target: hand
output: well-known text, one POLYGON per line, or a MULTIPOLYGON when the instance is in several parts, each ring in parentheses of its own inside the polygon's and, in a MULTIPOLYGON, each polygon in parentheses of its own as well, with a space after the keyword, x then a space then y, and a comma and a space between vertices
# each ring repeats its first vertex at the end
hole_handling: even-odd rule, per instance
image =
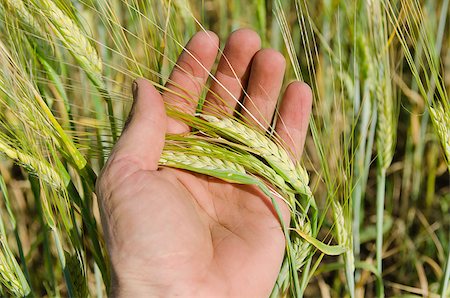
MULTIPOLYGON (((269 200, 255 187, 227 183, 217 179, 170 168, 158 168, 158 161, 164 145, 165 133, 182 133, 188 131, 188 127, 166 116, 164 103, 175 105, 192 113, 196 105, 181 95, 198 98, 216 58, 219 45, 217 36, 211 32, 199 32, 190 41, 181 55, 166 87, 175 92, 165 92, 161 95, 149 82, 139 78, 133 86, 135 99, 128 124, 114 149, 96 185, 106 242, 113 271, 113 296, 122 297, 184 296, 189 297, 264 297, 270 294, 280 269, 285 249, 285 241, 280 225, 269 200)), ((230 35, 214 77, 221 83, 212 82, 204 113, 220 107, 230 114, 237 105, 234 98, 241 99, 245 96, 242 87, 246 90, 245 106, 248 111, 243 114, 249 119, 249 112, 267 129, 281 89, 285 68, 285 60, 281 54, 273 50, 260 48, 260 40, 257 33, 243 28, 230 35), (213 94, 218 94, 223 101, 218 100, 213 94)), ((308 85, 294 81, 285 91, 276 130, 298 159, 301 154, 307 130, 312 98, 308 85)), ((290 219, 287 207, 280 201, 285 220, 290 219)))

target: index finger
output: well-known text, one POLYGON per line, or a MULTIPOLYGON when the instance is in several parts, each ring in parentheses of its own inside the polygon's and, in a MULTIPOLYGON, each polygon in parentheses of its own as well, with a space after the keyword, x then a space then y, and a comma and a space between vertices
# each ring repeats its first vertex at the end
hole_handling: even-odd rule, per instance
MULTIPOLYGON (((163 98, 166 103, 177 108, 186 113, 194 113, 199 98, 209 76, 212 67, 216 58, 219 46, 219 41, 217 35, 210 31, 200 31, 193 36, 184 49, 179 58, 172 72, 166 85, 168 89, 163 94, 163 98)), ((167 129, 169 133, 182 133, 188 131, 188 126, 173 119, 169 118, 167 129)))

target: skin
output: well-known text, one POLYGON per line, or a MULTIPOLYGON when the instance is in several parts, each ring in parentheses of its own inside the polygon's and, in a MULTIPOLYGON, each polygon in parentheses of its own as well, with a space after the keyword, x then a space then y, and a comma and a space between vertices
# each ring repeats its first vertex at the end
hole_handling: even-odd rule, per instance
MULTIPOLYGON (((166 297, 170 296, 203 297, 267 297, 273 288, 284 256, 285 241, 280 225, 269 200, 256 187, 231 184, 209 177, 169 168, 158 168, 158 161, 164 145, 164 133, 183 133, 188 131, 188 127, 166 116, 164 104, 176 105, 188 112, 194 112, 196 101, 188 101, 182 97, 198 98, 218 53, 219 44, 217 36, 211 32, 199 32, 192 38, 179 58, 166 87, 173 91, 161 94, 147 81, 138 78, 133 86, 135 99, 126 128, 112 151, 111 155, 97 182, 97 192, 107 246, 113 271, 113 297, 166 297)), ((271 49, 261 49, 260 40, 256 32, 242 28, 230 35, 214 76, 221 84, 213 81, 204 109, 205 113, 220 109, 233 114, 237 99, 244 99, 245 115, 253 114, 258 122, 267 128, 281 90, 286 62, 281 54, 271 49), (215 94, 224 100, 218 100, 215 94)), ((291 149, 293 158, 299 158, 305 141, 312 98, 310 88, 302 82, 292 82, 286 89, 280 109, 280 116, 276 128, 277 133, 291 149)), ((289 221, 289 212, 283 202, 279 201, 285 221, 289 221)), ((249 123, 256 124, 252 118, 249 123)))

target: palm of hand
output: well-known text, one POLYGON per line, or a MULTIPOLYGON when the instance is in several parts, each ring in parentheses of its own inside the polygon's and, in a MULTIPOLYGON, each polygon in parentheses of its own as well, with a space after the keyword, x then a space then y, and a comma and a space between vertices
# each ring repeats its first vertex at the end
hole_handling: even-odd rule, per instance
POLYGON ((266 197, 253 186, 228 184, 217 179, 173 169, 164 169, 155 172, 141 171, 125 174, 123 181, 118 185, 110 199, 116 209, 107 211, 117 220, 109 224, 109 228, 114 231, 115 239, 127 239, 111 246, 117 248, 117 253, 112 252, 113 260, 124 272, 120 273, 138 280, 143 276, 147 279, 168 288, 176 281, 177 287, 171 289, 170 295, 181 295, 201 297, 222 296, 263 297, 269 294, 278 272, 272 268, 279 268, 282 260, 285 242, 279 223, 266 197), (124 198, 128 197, 126 201, 116 202, 124 198))
MULTIPOLYGON (((230 296, 235 297, 266 297, 273 287, 282 262, 285 242, 278 218, 269 199, 254 186, 231 184, 209 177, 169 168, 158 169, 158 161, 164 146, 165 133, 184 133, 188 131, 187 127, 166 116, 164 104, 178 106, 188 112, 194 112, 196 101, 188 102, 170 92, 166 92, 161 96, 152 85, 144 80, 138 80, 138 86, 129 123, 122 134, 98 180, 96 192, 98 196, 106 242, 113 271, 113 295, 131 297, 180 295, 190 297, 230 296)), ((267 119, 271 119, 282 85, 285 63, 281 54, 271 50, 261 50, 258 36, 250 30, 240 30, 230 35, 215 76, 220 83, 213 83, 210 89, 212 94, 220 96, 224 103, 209 94, 204 108, 205 112, 220 108, 226 113, 233 113, 237 98, 243 97, 242 86, 247 86, 244 114, 247 119, 250 113, 256 117, 249 123, 258 122, 267 128, 267 119)), ((182 93, 197 99, 208 76, 207 70, 211 69, 217 53, 218 41, 213 33, 200 32, 193 37, 180 57, 166 88, 178 94, 182 93)), ((291 149, 295 157, 301 154, 307 128, 311 102, 310 88, 301 83, 292 83, 287 88, 279 111, 280 116, 276 126, 277 134, 291 149)), ((289 217, 286 206, 279 200, 285 222, 289 217)))

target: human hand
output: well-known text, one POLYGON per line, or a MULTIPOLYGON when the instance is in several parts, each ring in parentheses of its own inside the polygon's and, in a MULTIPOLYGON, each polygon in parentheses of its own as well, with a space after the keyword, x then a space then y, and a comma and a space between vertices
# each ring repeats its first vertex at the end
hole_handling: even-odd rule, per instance
MULTIPOLYGON (((122 297, 184 296, 189 297, 263 297, 269 295, 277 278, 284 255, 285 241, 279 222, 269 199, 253 186, 232 184, 210 177, 170 168, 158 168, 158 161, 163 148, 166 133, 183 133, 188 131, 188 127, 166 116, 164 102, 194 113, 195 101, 187 101, 182 95, 198 98, 216 58, 219 38, 212 32, 199 32, 190 41, 181 55, 166 87, 175 92, 164 91, 162 95, 147 81, 138 78, 133 87, 135 99, 128 124, 114 148, 98 180, 96 192, 98 196, 106 242, 113 271, 113 296, 122 297)), ((261 49, 258 35, 251 30, 241 29, 230 35, 220 61, 215 76, 218 82, 212 82, 204 109, 206 113, 220 107, 230 114, 237 105, 234 98, 242 99, 245 95, 242 89, 244 87, 248 96, 243 100, 246 110, 243 114, 253 124, 257 121, 267 128, 274 111, 281 88, 285 69, 285 61, 281 54, 273 50, 261 49), (213 94, 217 94, 224 102, 217 100, 213 94), (251 119, 248 113, 252 113, 256 119, 251 119)), ((300 158, 307 130, 312 98, 309 86, 299 82, 293 82, 285 90, 275 131, 291 149, 295 158, 300 158)), ((290 219, 287 207, 280 201, 285 220, 290 219)))

